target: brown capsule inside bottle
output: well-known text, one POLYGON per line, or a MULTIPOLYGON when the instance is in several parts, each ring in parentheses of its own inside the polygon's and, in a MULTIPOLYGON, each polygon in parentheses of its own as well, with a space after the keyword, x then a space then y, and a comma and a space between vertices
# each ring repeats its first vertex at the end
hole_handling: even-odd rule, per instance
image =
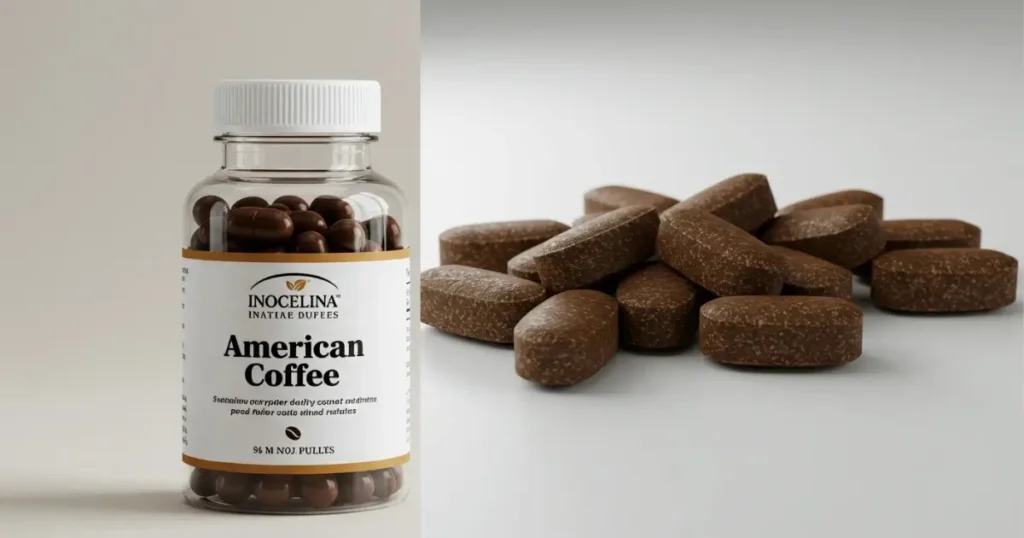
POLYGON ((196 229, 191 236, 189 248, 193 250, 209 250, 209 229, 204 225, 196 229))
POLYGON ((267 475, 261 477, 254 486, 253 493, 257 501, 263 504, 272 506, 286 504, 293 497, 292 477, 285 475, 267 475))
POLYGON ((400 466, 390 468, 395 478, 396 491, 402 489, 404 482, 404 468, 400 466))
POLYGON ((292 220, 287 213, 275 209, 248 207, 242 207, 231 211, 228 215, 227 224, 227 233, 234 238, 245 241, 250 240, 273 242, 282 242, 291 237, 294 228, 292 220))
POLYGON ((372 475, 374 483, 374 496, 382 500, 389 498, 397 489, 397 480, 391 469, 382 469, 373 471, 372 475))
POLYGON ((359 252, 366 246, 366 235, 361 223, 353 219, 343 219, 334 223, 328 231, 327 238, 328 244, 331 250, 335 252, 359 252))
POLYGON ((273 205, 279 204, 285 206, 291 211, 305 211, 309 209, 309 207, 305 200, 298 196, 290 195, 283 195, 274 200, 273 205))
POLYGON ((379 252, 383 250, 380 244, 376 242, 372 241, 367 241, 361 251, 362 252, 379 252))
POLYGON ((252 493, 253 483, 251 475, 236 473, 221 473, 217 476, 215 489, 217 494, 223 503, 234 505, 242 504, 247 501, 252 493))
POLYGON ((226 244, 226 252, 246 252, 250 250, 245 244, 234 240, 229 239, 226 244))
POLYGON ((198 468, 194 468, 190 474, 189 485, 190 489, 197 495, 201 497, 209 497, 216 494, 216 485, 217 473, 210 470, 198 468))
POLYGON ((330 226, 342 219, 353 219, 355 214, 351 205, 340 197, 327 195, 317 197, 310 205, 309 209, 318 213, 325 219, 327 225, 330 226))
POLYGON ((401 248, 401 228, 397 220, 389 215, 370 218, 362 223, 369 240, 382 244, 386 250, 397 250, 401 248))
POLYGON ((258 208, 266 208, 270 205, 266 200, 258 196, 247 196, 249 197, 244 197, 236 201, 231 207, 232 210, 245 207, 258 208))
POLYGON ((291 209, 287 206, 283 204, 278 203, 274 203, 269 205, 268 207, 272 209, 276 209, 282 211, 286 213, 290 213, 291 209))
POLYGON ((224 200, 218 196, 212 195, 207 195, 198 199, 193 206, 192 211, 193 218, 196 224, 201 225, 207 222, 210 217, 211 212, 214 206, 218 203, 227 204, 224 200))
POLYGON ((300 253, 325 253, 328 251, 326 239, 323 235, 315 231, 305 231, 296 236, 294 251, 300 253))
POLYGON ((370 473, 364 472, 356 472, 343 474, 338 476, 339 494, 339 501, 348 504, 360 504, 373 500, 375 483, 370 473))
POLYGON ((314 475, 302 476, 300 484, 300 497, 310 506, 316 508, 325 508, 331 506, 337 499, 339 491, 336 479, 332 476, 314 475))
POLYGON ((288 215, 292 220, 294 228, 294 233, 297 235, 307 231, 313 231, 322 235, 327 232, 328 226, 324 218, 318 212, 308 211, 293 211, 288 215))

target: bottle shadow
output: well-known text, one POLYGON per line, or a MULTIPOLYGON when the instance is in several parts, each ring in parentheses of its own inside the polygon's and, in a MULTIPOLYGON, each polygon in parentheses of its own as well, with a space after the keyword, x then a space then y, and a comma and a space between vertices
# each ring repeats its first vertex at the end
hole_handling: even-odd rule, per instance
POLYGON ((20 509, 27 511, 65 511, 114 515, 165 515, 189 512, 195 513, 206 512, 189 507, 185 502, 181 492, 177 490, 156 490, 101 492, 91 492, 79 490, 71 492, 35 492, 16 495, 0 495, 0 506, 15 513, 20 509))

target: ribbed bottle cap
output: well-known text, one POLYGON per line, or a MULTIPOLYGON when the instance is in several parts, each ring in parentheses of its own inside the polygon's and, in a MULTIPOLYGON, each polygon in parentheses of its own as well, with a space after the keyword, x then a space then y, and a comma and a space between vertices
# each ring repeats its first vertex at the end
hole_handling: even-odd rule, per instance
POLYGON ((217 133, 274 135, 281 134, 379 134, 381 129, 381 90, 378 82, 363 80, 225 80, 218 84, 215 91, 214 118, 217 133))

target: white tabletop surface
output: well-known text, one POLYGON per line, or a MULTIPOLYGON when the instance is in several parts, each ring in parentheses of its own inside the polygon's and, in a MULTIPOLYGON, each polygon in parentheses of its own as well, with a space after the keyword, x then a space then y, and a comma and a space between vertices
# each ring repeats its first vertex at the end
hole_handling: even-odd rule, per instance
POLYGON ((896 316, 871 309, 864 286, 856 289, 865 308, 863 357, 843 368, 809 373, 740 371, 712 364, 694 349, 674 355, 642 355, 622 352, 594 379, 567 390, 543 390, 516 377, 511 349, 468 341, 427 328, 424 335, 424 526, 428 536, 555 537, 619 538, 637 536, 721 538, 776 537, 912 537, 1019 536, 1021 471, 1022 310, 1020 303, 1000 311, 970 316, 896 316))

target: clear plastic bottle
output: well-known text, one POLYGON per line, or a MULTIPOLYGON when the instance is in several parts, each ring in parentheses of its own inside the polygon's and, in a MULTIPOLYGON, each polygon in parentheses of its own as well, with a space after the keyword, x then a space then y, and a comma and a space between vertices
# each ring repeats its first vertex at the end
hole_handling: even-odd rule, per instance
POLYGON ((276 513, 315 513, 359 510, 392 504, 406 496, 402 470, 410 455, 410 251, 402 232, 406 207, 400 188, 371 169, 370 146, 380 131, 380 86, 373 81, 238 80, 221 82, 216 90, 215 117, 224 153, 222 168, 192 188, 185 202, 182 258, 183 328, 182 360, 183 460, 188 466, 187 502, 196 506, 239 512, 276 513))

